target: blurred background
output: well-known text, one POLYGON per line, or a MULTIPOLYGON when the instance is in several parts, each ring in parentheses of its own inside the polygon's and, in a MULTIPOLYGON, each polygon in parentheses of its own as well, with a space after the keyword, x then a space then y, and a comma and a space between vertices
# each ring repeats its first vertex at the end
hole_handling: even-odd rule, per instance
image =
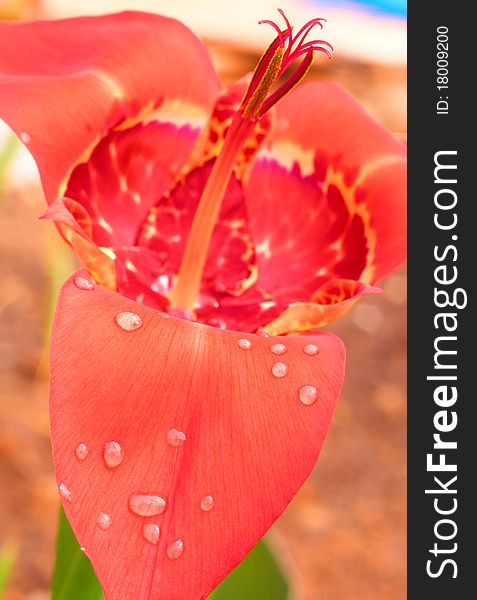
MULTIPOLYGON (((329 328, 345 340, 348 352, 346 384, 316 470, 271 532, 269 539, 294 584, 293 600, 402 600, 405 596, 406 539, 405 404, 406 345, 405 329, 406 278, 402 269, 381 284, 386 294, 363 299, 347 316, 329 328)), ((5 565, 10 561, 14 566, 5 600, 48 600, 59 501, 50 456, 47 402, 47 349, 50 323, 58 286, 74 267, 73 258, 50 223, 37 221, 45 206, 36 168, 28 153, 0 122, 0 587, 5 565)), ((224 84, 252 69, 270 40, 271 30, 256 24, 259 19, 276 17, 277 5, 284 9, 292 21, 300 24, 317 15, 328 19, 325 37, 336 47, 333 61, 317 60, 309 77, 333 80, 345 86, 382 123, 405 142, 406 110, 406 47, 405 2, 401 0, 310 0, 298 2, 287 0, 71 0, 0 0, 0 17, 9 19, 57 17, 112 12, 124 9, 148 10, 179 18, 207 43, 224 84)))

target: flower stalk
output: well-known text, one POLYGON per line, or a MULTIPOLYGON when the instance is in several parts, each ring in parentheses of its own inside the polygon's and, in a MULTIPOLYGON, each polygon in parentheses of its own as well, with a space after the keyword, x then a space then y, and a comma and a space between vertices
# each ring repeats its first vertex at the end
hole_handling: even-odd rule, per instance
POLYGON ((224 145, 203 191, 191 228, 175 284, 170 293, 169 297, 172 307, 186 313, 192 313, 200 291, 201 281, 207 258, 210 241, 219 215, 221 204, 227 188, 238 155, 243 145, 255 126, 255 120, 245 119, 237 112, 224 141, 224 145))

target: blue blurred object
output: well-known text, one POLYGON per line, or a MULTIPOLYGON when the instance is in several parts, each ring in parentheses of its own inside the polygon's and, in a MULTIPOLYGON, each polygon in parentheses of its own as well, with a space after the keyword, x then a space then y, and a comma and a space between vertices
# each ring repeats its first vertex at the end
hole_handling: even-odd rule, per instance
MULTIPOLYGON (((406 17, 407 11, 407 0, 327 0, 328 3, 333 6, 337 5, 352 8, 352 7, 366 10, 377 13, 398 17, 406 17)), ((323 0, 312 0, 315 2, 323 4, 323 0)))
POLYGON ((373 9, 377 11, 406 17, 407 11, 407 0, 358 0, 355 4, 361 4, 366 5, 373 9))

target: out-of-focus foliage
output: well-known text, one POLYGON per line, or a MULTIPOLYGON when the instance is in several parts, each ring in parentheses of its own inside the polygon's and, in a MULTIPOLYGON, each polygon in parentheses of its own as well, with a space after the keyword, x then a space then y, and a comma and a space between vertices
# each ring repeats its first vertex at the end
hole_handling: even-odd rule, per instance
POLYGON ((289 587, 285 576, 268 546, 262 539, 238 566, 216 589, 207 600, 287 600, 289 593, 289 587))
POLYGON ((63 509, 60 509, 56 559, 52 584, 52 600, 104 600, 100 585, 97 579, 90 562, 80 547, 65 516, 63 509))
POLYGON ((0 143, 0 192, 1 192, 5 183, 6 179, 8 166, 10 165, 19 144, 18 143, 17 138, 10 134, 3 143, 0 143))
POLYGON ((4 594, 9 578, 10 574, 14 565, 16 557, 16 551, 13 547, 8 545, 4 545, 0 550, 0 599, 4 598, 4 594))

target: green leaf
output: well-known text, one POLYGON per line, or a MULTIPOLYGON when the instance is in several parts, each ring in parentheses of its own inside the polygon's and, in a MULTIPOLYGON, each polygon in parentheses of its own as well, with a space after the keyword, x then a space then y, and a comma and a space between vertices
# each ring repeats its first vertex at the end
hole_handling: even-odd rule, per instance
MULTIPOLYGON (((261 540, 233 572, 208 596, 208 600, 277 600, 288 600, 289 588, 287 580, 274 556, 265 542, 261 540)), ((98 581, 89 560, 81 550, 78 543, 62 509, 60 513, 59 528, 57 543, 57 555, 53 579, 52 600, 103 600, 103 595, 98 581)))
POLYGON ((286 600, 289 596, 289 587, 286 577, 265 541, 261 540, 227 578, 208 596, 208 600, 286 600))
POLYGON ((90 562, 80 547, 71 528, 62 508, 60 510, 56 552, 56 560, 52 584, 52 600, 104 600, 101 588, 90 562))
POLYGON ((0 145, 0 192, 4 185, 6 178, 8 169, 12 161, 17 150, 19 149, 20 145, 16 137, 11 133, 4 142, 2 147, 0 145))
POLYGON ((6 587, 13 567, 15 562, 16 556, 16 550, 14 547, 5 544, 0 550, 0 598, 3 598, 6 587))

